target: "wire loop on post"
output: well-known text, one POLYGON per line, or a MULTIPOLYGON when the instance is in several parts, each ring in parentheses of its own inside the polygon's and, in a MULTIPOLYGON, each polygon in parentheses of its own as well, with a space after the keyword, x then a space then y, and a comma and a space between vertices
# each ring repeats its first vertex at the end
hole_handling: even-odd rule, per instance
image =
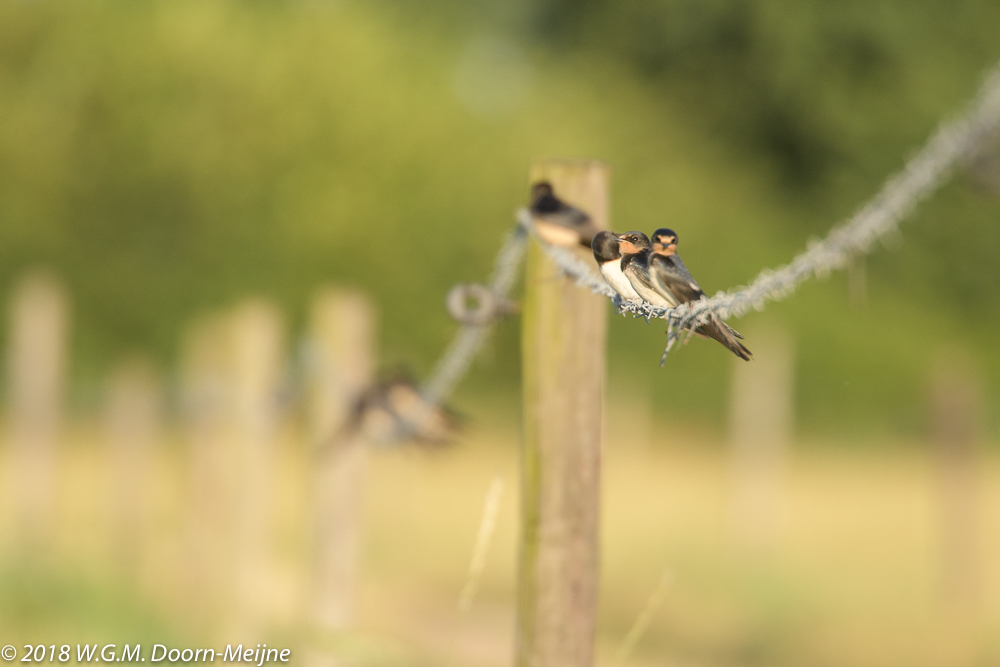
POLYGON ((446 298, 446 306, 451 317, 461 324, 469 326, 485 326, 514 311, 515 307, 512 303, 497 296, 495 292, 487 286, 475 283, 467 284, 462 283, 454 286, 449 292, 446 298), (470 306, 470 300, 475 304, 470 306))

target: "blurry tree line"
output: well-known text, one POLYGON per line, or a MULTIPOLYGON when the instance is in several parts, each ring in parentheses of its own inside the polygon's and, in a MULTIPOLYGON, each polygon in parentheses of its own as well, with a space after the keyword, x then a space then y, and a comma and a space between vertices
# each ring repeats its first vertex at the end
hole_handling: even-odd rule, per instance
MULTIPOLYGON (((615 225, 648 230, 666 224, 679 230, 683 257, 709 293, 748 281, 762 268, 782 262, 870 197, 944 116, 964 104, 1000 51, 995 38, 1000 6, 989 2, 809 2, 675 0, 488 2, 368 0, 338 3, 149 2, 27 3, 0 0, 0 286, 6 294, 23 271, 45 265, 67 282, 73 303, 76 376, 94 377, 124 349, 142 347, 169 361, 176 355, 178 332, 190 318, 252 292, 277 300, 298 320, 318 283, 340 283, 367 289, 382 306, 384 358, 427 371, 453 329, 441 302, 453 282, 483 279, 526 191, 526 165, 539 155, 579 155, 607 159, 615 168, 612 209, 615 225)), ((1000 321, 1000 274, 995 269, 1000 198, 974 167, 920 210, 893 248, 867 261, 867 307, 850 308, 844 276, 811 286, 762 315, 790 325, 797 337, 797 404, 802 426, 839 430, 878 427, 908 431, 923 429, 918 398, 928 353, 945 344, 972 348, 995 383, 1000 368, 992 331, 1000 321)), ((657 370, 661 328, 615 318, 612 327, 612 371, 649 390, 664 414, 720 419, 730 361, 695 342, 657 370)), ((516 380, 517 326, 504 323, 483 367, 467 386, 476 395, 514 394, 516 380)))

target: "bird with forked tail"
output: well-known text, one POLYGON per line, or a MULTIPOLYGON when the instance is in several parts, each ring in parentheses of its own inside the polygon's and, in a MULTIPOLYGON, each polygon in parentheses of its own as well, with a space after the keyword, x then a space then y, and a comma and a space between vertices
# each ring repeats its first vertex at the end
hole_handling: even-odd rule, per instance
MULTIPOLYGON (((652 237, 652 245, 647 259, 650 280, 657 293, 678 305, 704 298, 705 294, 687 269, 676 251, 678 236, 673 230, 662 228, 655 231, 652 237)), ((709 337, 721 343, 741 359, 749 361, 754 356, 740 341, 744 337, 712 313, 710 321, 696 328, 695 333, 709 337)))
MULTIPOLYGON (((652 242, 643 232, 632 231, 617 236, 619 249, 622 256, 621 271, 642 299, 655 306, 666 308, 673 308, 690 301, 696 301, 705 295, 676 253, 677 235, 670 229, 659 229, 654 233, 652 242)), ((743 336, 714 316, 711 321, 698 327, 694 332, 699 336, 713 338, 725 346, 742 359, 750 360, 753 354, 739 341, 743 336)))

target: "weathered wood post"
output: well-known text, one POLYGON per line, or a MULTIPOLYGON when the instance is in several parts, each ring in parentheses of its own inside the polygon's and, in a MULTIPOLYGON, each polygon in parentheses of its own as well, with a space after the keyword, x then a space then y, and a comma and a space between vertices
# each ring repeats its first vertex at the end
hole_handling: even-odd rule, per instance
MULTIPOLYGON (((578 287, 564 277, 535 241, 528 252, 522 339, 525 429, 522 460, 522 532, 520 545, 517 614, 516 664, 520 667, 589 667, 593 666, 598 584, 598 534, 601 446, 607 312, 607 300, 578 287)), ((589 213, 599 227, 608 228, 608 166, 595 161, 542 161, 531 166, 530 181, 548 180, 559 197, 589 213)))
POLYGON ((141 564, 142 550, 148 539, 150 498, 149 492, 151 461, 162 424, 161 414, 163 403, 160 379, 151 364, 145 358, 133 357, 122 361, 113 372, 108 385, 104 417, 108 447, 110 480, 108 497, 111 521, 111 545, 114 556, 126 569, 134 571, 141 564))
POLYGON ((952 353, 941 356, 932 370, 929 406, 940 482, 941 580, 945 601, 954 611, 969 612, 976 603, 981 583, 980 576, 979 485, 977 477, 977 447, 982 427, 982 392, 973 364, 965 357, 952 353))
POLYGON ((731 517, 733 537, 736 548, 744 554, 762 555, 773 548, 778 537, 782 519, 783 485, 786 461, 793 437, 794 357, 792 342, 784 330, 773 327, 763 327, 748 333, 748 339, 753 341, 754 360, 749 363, 734 358, 730 402, 730 437, 732 476, 731 517))
POLYGON ((366 444, 360 434, 344 432, 350 412, 364 391, 371 386, 374 377, 375 341, 375 316, 373 307, 365 295, 352 291, 330 289, 319 294, 312 303, 308 350, 310 374, 309 415, 312 455, 316 458, 314 582, 312 593, 312 618, 319 628, 326 630, 342 630, 350 626, 354 616, 358 565, 361 539, 361 505, 364 487, 366 444))
POLYGON ((12 501, 17 538, 28 547, 37 546, 53 528, 56 453, 61 414, 66 358, 68 320, 66 299, 60 285, 48 274, 36 274, 26 278, 15 288, 10 305, 7 369, 10 437, 12 447, 8 486, 14 494, 12 501))
POLYGON ((272 492, 276 439, 279 422, 279 392, 282 373, 285 369, 285 338, 282 317, 277 307, 265 300, 251 299, 239 305, 231 315, 232 434, 235 439, 233 466, 239 475, 234 501, 236 528, 237 608, 236 627, 248 632, 258 630, 268 605, 267 594, 270 585, 272 492))

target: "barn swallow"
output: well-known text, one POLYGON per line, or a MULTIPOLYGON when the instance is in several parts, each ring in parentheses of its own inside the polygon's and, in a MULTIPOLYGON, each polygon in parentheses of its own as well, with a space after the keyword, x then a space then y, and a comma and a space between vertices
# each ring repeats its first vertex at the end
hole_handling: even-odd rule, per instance
POLYGON ((405 438, 419 443, 446 444, 458 427, 459 420, 456 414, 444 406, 427 406, 412 376, 404 370, 400 370, 372 386, 357 399, 352 409, 342 435, 360 433, 373 442, 391 442, 402 434, 405 438))
POLYGON ((562 201, 555 195, 551 184, 545 181, 539 181, 532 186, 532 202, 530 208, 536 231, 543 240, 553 245, 568 247, 579 245, 590 248, 594 236, 600 231, 588 214, 562 201))
POLYGON ((648 262, 651 245, 647 236, 641 232, 632 231, 617 236, 619 251, 622 256, 620 264, 621 271, 637 294, 644 300, 652 305, 667 308, 675 307, 678 303, 671 296, 658 293, 651 280, 648 262))
MULTIPOLYGON (((702 299, 705 295, 676 252, 678 237, 673 230, 662 228, 655 231, 652 238, 652 247, 648 257, 649 278, 654 289, 665 298, 672 301, 677 305, 702 299)), ((694 333, 717 340, 741 359, 750 360, 754 355, 738 340, 744 338, 712 313, 709 322, 698 327, 694 333)))
POLYGON ((621 298, 628 301, 638 301, 642 299, 622 272, 621 266, 622 256, 620 252, 618 237, 610 231, 600 231, 593 237, 592 246, 594 257, 599 266, 600 271, 604 279, 621 298))

